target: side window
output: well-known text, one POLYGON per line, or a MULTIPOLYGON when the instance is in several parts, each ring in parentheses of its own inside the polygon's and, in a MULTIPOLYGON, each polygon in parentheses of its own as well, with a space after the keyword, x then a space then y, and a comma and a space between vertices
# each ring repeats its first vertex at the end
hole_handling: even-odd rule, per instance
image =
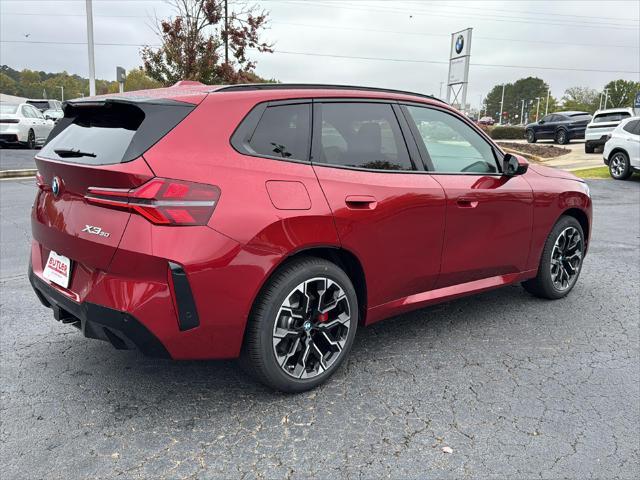
POLYGON ((551 115, 546 115, 548 116, 545 116, 540 120, 546 122, 550 122, 554 121, 553 118, 555 116, 551 115))
POLYGON ((593 121, 594 123, 611 122, 620 121, 631 116, 629 112, 618 112, 614 113, 601 114, 595 117, 593 121))
POLYGON ((35 118, 44 119, 43 113, 38 110, 38 109, 31 107, 32 112, 32 116, 35 118))
POLYGON ((553 122, 561 122, 566 120, 566 118, 564 116, 560 115, 551 115, 551 117, 552 117, 550 121, 553 122))
POLYGON ((26 105, 23 105, 21 109, 21 110, 23 117, 28 118, 35 118, 34 114, 32 112, 30 107, 26 105))
POLYGON ((308 155, 310 136, 310 104, 293 104, 291 105, 279 105, 267 107, 259 121, 253 133, 247 141, 248 146, 255 154, 272 157, 279 157, 287 159, 308 160, 308 155))
POLYGON ((415 124, 436 172, 457 173, 495 173, 499 172, 492 146, 487 142, 473 129, 463 121, 450 114, 431 108, 411 106, 406 107, 411 118, 415 124))
POLYGON ((623 127, 624 130, 630 133, 634 134, 638 134, 638 128, 640 125, 640 121, 638 120, 634 120, 626 123, 623 127))
POLYGON ((321 118, 317 120, 321 128, 318 137, 319 144, 314 161, 318 163, 379 170, 404 171, 414 170, 396 117, 391 105, 382 103, 322 103, 321 108, 321 118))

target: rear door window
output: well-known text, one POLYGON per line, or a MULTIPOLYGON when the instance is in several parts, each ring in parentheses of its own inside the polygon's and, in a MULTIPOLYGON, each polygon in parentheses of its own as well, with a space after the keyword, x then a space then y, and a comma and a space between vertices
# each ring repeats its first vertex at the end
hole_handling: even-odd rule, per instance
POLYGON ((392 171, 407 171, 414 170, 398 121, 391 105, 384 103, 346 102, 328 102, 320 104, 318 124, 321 128, 317 135, 319 146, 314 155, 314 162, 345 167, 392 171))
POLYGON ((267 107, 261 117, 254 131, 245 144, 246 153, 254 155, 287 159, 296 160, 308 160, 310 141, 310 104, 292 104, 290 105, 276 105, 267 107))
POLYGON ((623 127, 624 130, 630 133, 638 135, 638 128, 640 125, 640 120, 634 120, 626 123, 623 127))

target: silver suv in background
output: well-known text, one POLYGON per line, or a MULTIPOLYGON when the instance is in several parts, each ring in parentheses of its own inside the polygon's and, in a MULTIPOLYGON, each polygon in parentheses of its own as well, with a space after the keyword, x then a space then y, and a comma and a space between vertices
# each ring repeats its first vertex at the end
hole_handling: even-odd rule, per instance
POLYGON ((62 108, 62 104, 59 100, 51 99, 32 99, 27 101, 27 103, 33 106, 42 112, 43 116, 47 119, 52 120, 55 122, 64 116, 64 113, 62 108))
POLYGON ((609 136, 620 123, 621 121, 634 115, 632 108, 615 108, 614 109, 598 110, 594 113, 590 123, 587 125, 585 133, 585 153, 594 153, 595 148, 603 146, 609 136))

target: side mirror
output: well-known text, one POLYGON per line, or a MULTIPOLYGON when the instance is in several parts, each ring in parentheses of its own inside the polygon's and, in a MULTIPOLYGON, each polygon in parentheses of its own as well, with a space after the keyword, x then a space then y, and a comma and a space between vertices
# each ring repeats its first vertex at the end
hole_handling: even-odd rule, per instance
POLYGON ((538 124, 544 124, 545 122, 545 120, 542 120, 542 119, 538 121, 538 124))
POLYGON ((528 168, 528 163, 526 159, 522 157, 507 153, 503 158, 503 174, 506 176, 512 176, 521 175, 527 172, 528 168))

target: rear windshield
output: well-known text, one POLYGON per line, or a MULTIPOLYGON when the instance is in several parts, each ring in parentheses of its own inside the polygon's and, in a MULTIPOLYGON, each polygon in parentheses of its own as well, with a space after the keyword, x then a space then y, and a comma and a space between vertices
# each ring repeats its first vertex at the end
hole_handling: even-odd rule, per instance
POLYGON ((4 104, 0 104, 0 114, 15 114, 17 111, 18 105, 4 104))
POLYGON ((119 102, 110 102, 103 104, 68 106, 65 110, 65 117, 57 123, 48 141, 41 151, 39 156, 65 162, 94 165, 103 165, 127 162, 137 158, 185 118, 194 107, 194 105, 168 101, 161 104, 138 104, 119 102))
POLYGON ((29 100, 27 103, 32 105, 41 110, 45 110, 50 108, 49 101, 44 100, 42 101, 29 100))
POLYGON ((598 115, 594 118, 593 123, 613 122, 618 122, 625 118, 627 118, 631 116, 629 112, 612 112, 598 115))
POLYGON ((591 119, 591 115, 587 114, 571 114, 573 115, 569 115, 572 121, 590 121, 591 119))

